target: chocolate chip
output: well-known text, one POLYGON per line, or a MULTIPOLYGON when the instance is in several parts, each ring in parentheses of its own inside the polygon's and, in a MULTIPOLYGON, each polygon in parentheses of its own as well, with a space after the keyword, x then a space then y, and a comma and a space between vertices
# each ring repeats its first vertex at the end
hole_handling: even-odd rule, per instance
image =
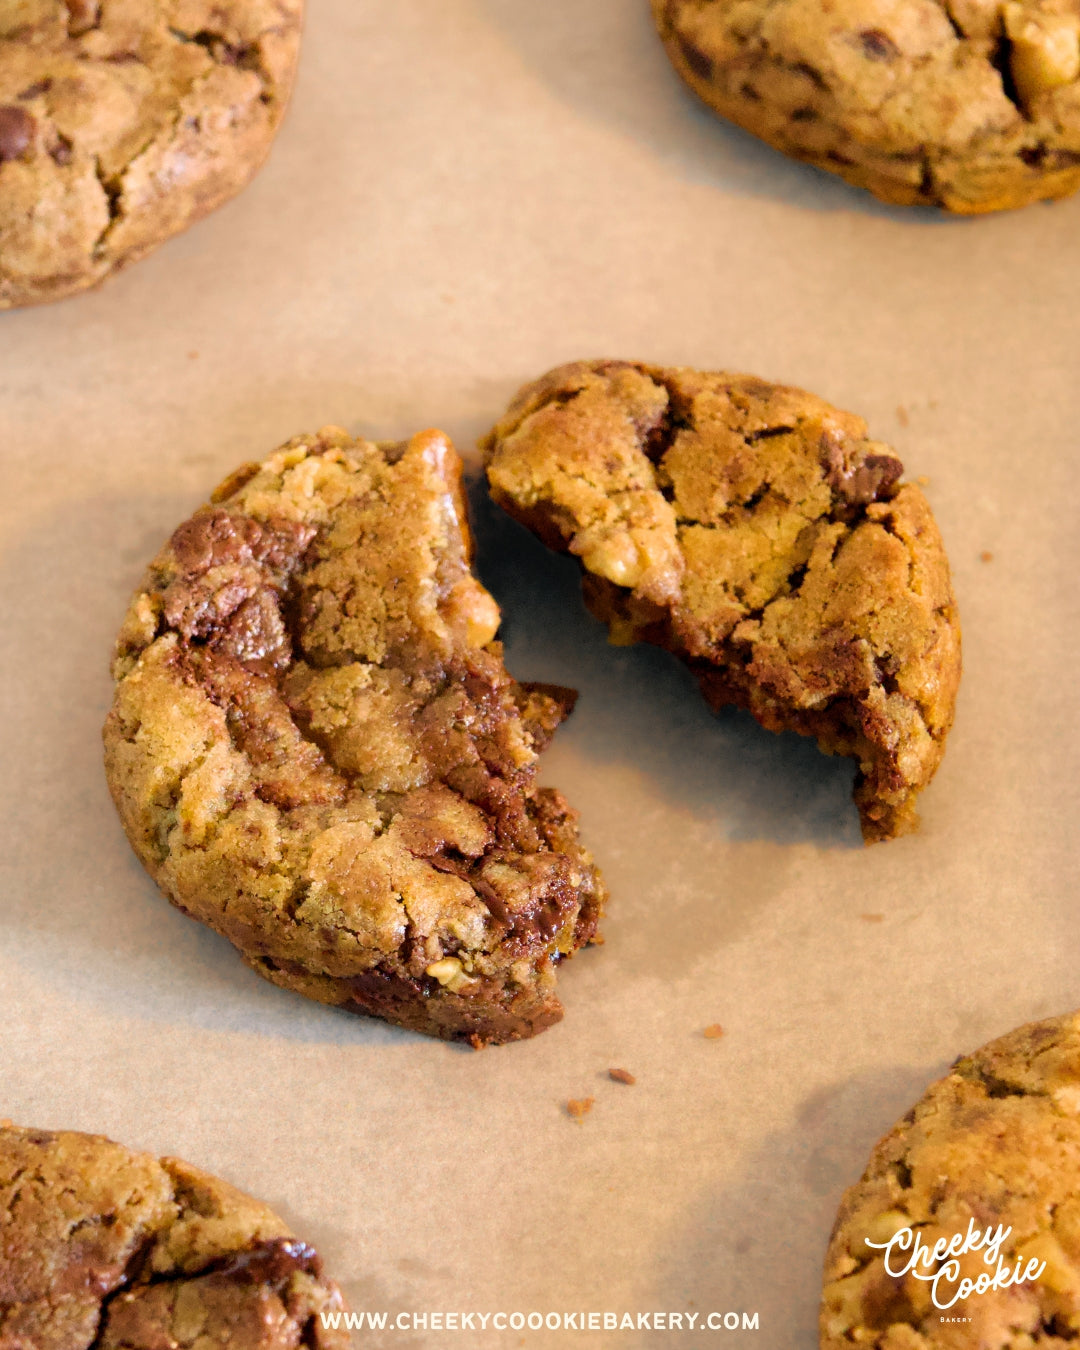
POLYGON ((0 163, 15 160, 24 154, 32 142, 36 125, 35 119, 24 109, 15 105, 2 105, 0 109, 0 163))
POLYGON ((900 50, 890 37, 880 29, 869 29, 858 33, 858 40, 866 57, 871 60, 880 61, 893 61, 900 55, 900 50))
POLYGON ((820 72, 807 62, 797 62, 792 68, 809 80, 815 87, 824 92, 828 90, 828 84, 820 72))
POLYGON ((68 30, 70 35, 78 36, 97 26, 99 19, 99 0, 65 0, 68 11, 68 30))
POLYGON ((866 453, 860 444, 848 442, 840 433, 830 430, 822 434, 820 445, 821 461, 829 484, 841 499, 850 505, 859 506, 889 498, 896 483, 903 473, 903 464, 894 455, 866 453))
POLYGON ((709 55, 702 51, 684 36, 679 37, 679 46, 686 64, 693 73, 703 80, 711 79, 713 72, 713 64, 709 55))
POLYGON ((49 91, 52 85, 52 78, 45 77, 24 88, 17 96, 20 101, 26 101, 37 97, 49 91))
POLYGON ((71 162, 73 155, 72 141, 62 135, 58 135, 56 142, 49 147, 49 153, 51 157, 58 166, 65 166, 71 162))
POLYGON ((792 433, 796 428, 791 425, 779 425, 757 429, 746 434, 747 444, 753 444, 759 441, 792 433))

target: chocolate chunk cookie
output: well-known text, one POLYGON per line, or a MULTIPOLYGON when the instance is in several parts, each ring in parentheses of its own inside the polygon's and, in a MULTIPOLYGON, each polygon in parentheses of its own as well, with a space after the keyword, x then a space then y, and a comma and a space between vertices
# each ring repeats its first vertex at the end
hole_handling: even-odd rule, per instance
POLYGON ((1061 1347, 1080 1336, 1080 1017, 1075 1014, 1024 1026, 959 1061, 877 1145, 862 1179, 845 1194, 827 1252, 820 1344, 826 1350, 856 1345, 877 1350, 1017 1350, 1021 1347, 1061 1347))
POLYGON ((958 213, 987 212, 1065 196, 1080 187, 1080 4, 1073 0, 843 0, 825 6, 812 0, 652 0, 656 22, 674 66, 691 88, 718 112, 786 153, 837 174, 892 204, 937 204, 958 213))
POLYGON ((562 366, 520 391, 505 417, 482 443, 493 498, 552 547, 575 553, 585 570, 584 598, 618 644, 646 639, 686 659, 711 704, 746 707, 764 727, 815 736, 823 751, 854 757, 860 766, 855 795, 867 841, 889 838, 916 826, 915 800, 941 761, 960 673, 960 635, 947 562, 928 503, 915 485, 901 483, 902 465, 888 447, 868 439, 864 422, 804 392, 747 376, 603 361, 562 366))
POLYGON ((184 1346, 207 1350, 348 1350, 348 1334, 323 1324, 340 1318, 344 1307, 338 1287, 323 1277, 320 1257, 263 1204, 181 1161, 135 1153, 96 1135, 0 1127, 0 1344, 7 1350, 163 1350, 184 1346))
POLYGON ((128 836, 145 866, 174 904, 227 936, 260 975, 310 997, 444 1038, 466 1038, 478 1045, 529 1037, 562 1017, 555 991, 555 965, 593 937, 605 892, 578 838, 575 816, 559 792, 535 787, 538 752, 574 704, 572 690, 514 682, 503 667, 496 603, 469 571, 471 544, 457 453, 441 432, 426 431, 403 443, 373 445, 329 427, 237 472, 170 538, 133 599, 115 651, 115 699, 104 731, 108 780, 128 836))
POLYGON ((302 0, 238 0, 225 6, 212 0, 6 0, 0 7, 0 308, 52 300, 86 289, 183 229, 242 189, 261 164, 283 115, 299 48, 302 0))

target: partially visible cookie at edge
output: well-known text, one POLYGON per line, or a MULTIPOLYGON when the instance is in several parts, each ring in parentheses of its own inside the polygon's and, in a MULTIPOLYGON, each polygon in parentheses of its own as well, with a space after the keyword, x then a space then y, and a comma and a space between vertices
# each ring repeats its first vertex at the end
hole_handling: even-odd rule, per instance
POLYGON ((860 767, 854 795, 867 842, 903 834, 917 825, 916 799, 940 764, 953 715, 961 663, 959 626, 945 551, 928 503, 917 485, 901 482, 903 466, 889 447, 869 439, 864 422, 810 394, 751 376, 595 360, 562 366, 523 388, 482 446, 493 498, 548 544, 576 555, 584 570, 584 599, 620 644, 642 640, 664 646, 688 662, 710 704, 746 707, 764 727, 814 736, 824 751, 853 757, 860 767))
POLYGON ((458 455, 442 432, 424 431, 407 442, 374 444, 326 427, 231 476, 161 550, 132 601, 116 647, 114 701, 104 731, 108 782, 129 839, 144 865, 173 903, 226 936, 260 975, 309 997, 430 1034, 480 1045, 532 1036, 562 1017, 554 983, 558 964, 593 937, 606 892, 579 838, 575 814, 557 790, 535 786, 538 754, 575 701, 573 690, 514 682, 503 667, 498 606, 470 571, 471 542, 458 455))
POLYGON ((872 1350, 1048 1350, 1074 1343, 1080 1331, 1080 1016, 1073 1014, 1023 1026, 958 1061, 875 1147, 863 1177, 843 1196, 826 1257, 820 1327, 822 1350, 860 1346, 872 1350), (923 1250, 954 1243, 955 1265, 922 1257, 910 1271, 916 1234, 923 1250), (997 1288, 986 1286, 1001 1272, 997 1288))
POLYGON ((226 6, 207 0, 18 0, 0 7, 0 309, 58 299, 88 288, 177 233, 240 191, 263 162, 285 110, 299 52, 303 0, 239 0, 226 6))
POLYGON ((196 1345, 203 1350, 348 1350, 349 1336, 340 1326, 345 1307, 338 1287, 324 1276, 318 1252, 295 1236, 269 1208, 222 1181, 172 1157, 159 1160, 94 1135, 0 1126, 0 1344, 13 1350, 162 1350, 165 1346, 196 1345))
POLYGON ((799 0, 651 0, 656 23, 672 63, 689 86, 717 112, 783 152, 838 175, 889 203, 939 205, 961 214, 985 213, 1065 196, 1080 188, 1080 4, 1075 0, 844 0, 828 5, 799 0))

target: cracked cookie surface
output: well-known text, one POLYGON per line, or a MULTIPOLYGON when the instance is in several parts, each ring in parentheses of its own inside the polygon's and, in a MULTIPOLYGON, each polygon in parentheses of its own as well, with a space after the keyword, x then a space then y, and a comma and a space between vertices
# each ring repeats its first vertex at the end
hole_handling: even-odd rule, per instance
POLYGON ((856 802, 868 842, 902 833, 916 826, 915 799, 939 765, 952 716, 960 671, 960 636, 946 557, 929 506, 917 486, 901 483, 902 465, 887 446, 868 440, 864 422, 805 392, 738 375, 600 361, 569 364, 524 387, 482 445, 493 498, 547 543, 580 558, 586 602, 620 644, 646 639, 686 659, 711 705, 746 707, 764 727, 814 736, 823 750, 857 759, 856 802))
POLYGON ((180 231, 240 191, 264 160, 285 109, 298 54, 303 0, 244 0, 224 5, 215 0, 5 0, 0 6, 0 308, 50 301, 86 289, 180 231))
MULTIPOLYGON (((1024 1026, 960 1060, 876 1146, 863 1177, 843 1198, 828 1249, 821 1317, 821 1346, 826 1350, 855 1345, 881 1350, 975 1350, 1007 1350, 1074 1343, 1080 1333, 1080 1017, 1074 1014, 1024 1026), (1011 1230, 998 1249, 1007 1271, 1042 1271, 1035 1280, 970 1294, 946 1310, 934 1305, 931 1282, 907 1273, 897 1278, 885 1270, 886 1252, 867 1243, 887 1244, 896 1236, 910 1245, 888 1255, 892 1272, 902 1271, 913 1251, 914 1233, 931 1250, 939 1240, 1000 1227, 1011 1230)), ((958 1266, 942 1275, 937 1302, 946 1304, 960 1293, 960 1280, 994 1275, 998 1263, 976 1248, 958 1256, 958 1266)), ((942 1262, 919 1264, 921 1274, 935 1274, 942 1262)))
POLYGON ((133 1152, 100 1136, 0 1126, 0 1345, 7 1350, 255 1350, 348 1350, 348 1333, 325 1327, 319 1314, 340 1315, 345 1307, 336 1285, 323 1277, 320 1257, 263 1204, 182 1161, 133 1152))
POLYGON ((498 606, 473 575, 460 459, 442 432, 424 431, 405 443, 371 444, 326 427, 235 473, 165 545, 133 599, 116 647, 114 701, 104 731, 108 781, 129 839, 146 868, 173 903, 228 937, 260 975, 307 996, 437 1036, 483 1044, 532 1036, 563 1015, 554 989, 556 964, 593 937, 605 892, 578 835, 575 815, 558 791, 535 787, 538 753, 574 704, 572 690, 514 682, 502 665, 498 606))
POLYGON ((784 152, 841 176, 892 204, 936 204, 964 215, 1011 208, 1070 194, 1080 187, 1080 2, 1076 0, 834 0, 825 6, 813 0, 651 0, 657 25, 675 69, 698 95, 722 115, 784 152))

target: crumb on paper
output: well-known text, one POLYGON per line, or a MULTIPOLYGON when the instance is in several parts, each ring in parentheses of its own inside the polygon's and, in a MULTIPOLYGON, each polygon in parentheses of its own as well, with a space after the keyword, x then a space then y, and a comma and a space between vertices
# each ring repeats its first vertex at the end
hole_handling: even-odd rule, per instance
POLYGON ((603 946, 606 940, 603 934, 598 931, 591 936, 587 945, 594 946, 603 946))
POLYGON ((574 1120, 580 1123, 591 1110, 595 1101, 592 1096, 580 1099, 569 1099, 566 1104, 567 1113, 574 1120))
POLYGON ((908 411, 903 405, 899 405, 896 410, 897 419, 901 427, 906 428, 909 426, 910 422, 908 411))
POLYGON ((616 1082, 628 1085, 634 1085, 636 1082, 636 1077, 624 1068, 609 1068, 608 1073, 610 1079, 616 1082))
POLYGON ((916 484, 923 488, 929 487, 930 483, 930 478, 926 475, 919 475, 915 480, 916 484))
POLYGON ((994 556, 991 550, 984 550, 979 554, 980 560, 984 563, 988 563, 992 561, 994 556))
POLYGON ((193 360, 198 359, 200 353, 196 350, 192 350, 187 353, 188 359, 193 360))
POLYGON ((868 912, 860 914, 860 918, 864 921, 870 923, 878 923, 884 921, 884 913, 879 913, 868 912))
POLYGON ((722 1026, 716 1022, 705 1027, 702 1034, 707 1039, 713 1040, 721 1038, 724 1034, 724 1030, 722 1026))

